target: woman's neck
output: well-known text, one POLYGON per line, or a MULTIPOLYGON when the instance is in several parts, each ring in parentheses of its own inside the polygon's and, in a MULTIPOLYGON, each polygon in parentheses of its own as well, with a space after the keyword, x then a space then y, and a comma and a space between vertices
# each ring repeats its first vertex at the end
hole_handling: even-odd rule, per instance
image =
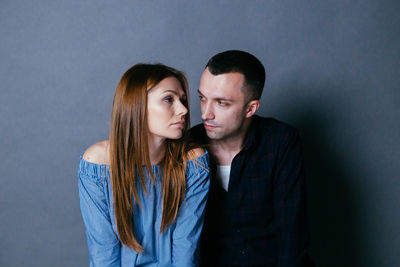
POLYGON ((163 159, 164 159, 166 146, 165 139, 155 138, 150 138, 149 136, 149 157, 151 165, 159 165, 163 159))

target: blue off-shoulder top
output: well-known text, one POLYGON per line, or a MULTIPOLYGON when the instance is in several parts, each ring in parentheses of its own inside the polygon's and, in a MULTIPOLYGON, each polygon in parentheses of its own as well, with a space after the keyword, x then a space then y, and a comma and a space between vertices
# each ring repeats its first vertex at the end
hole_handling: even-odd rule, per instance
POLYGON ((208 152, 206 150, 203 155, 193 160, 187 162, 186 177, 186 190, 185 199, 179 209, 176 221, 161 234, 160 229, 162 217, 162 192, 161 194, 162 167, 152 165, 151 169, 157 179, 153 185, 149 173, 146 180, 147 195, 138 185, 138 192, 141 206, 133 203, 134 231, 136 240, 142 245, 144 252, 139 254, 119 241, 114 212, 109 166, 91 163, 84 160, 81 154, 78 172, 80 207, 85 226, 90 262, 90 266, 152 266, 156 267, 171 266, 198 266, 199 256, 199 241, 203 223, 210 181, 209 158, 208 152))

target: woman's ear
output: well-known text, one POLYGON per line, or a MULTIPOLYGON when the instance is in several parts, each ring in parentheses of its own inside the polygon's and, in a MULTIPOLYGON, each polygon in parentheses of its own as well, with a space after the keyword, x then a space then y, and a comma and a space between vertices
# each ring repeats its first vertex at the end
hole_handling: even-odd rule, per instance
POLYGON ((247 104, 246 111, 246 118, 249 118, 254 115, 254 113, 258 110, 259 106, 259 100, 252 100, 247 104))

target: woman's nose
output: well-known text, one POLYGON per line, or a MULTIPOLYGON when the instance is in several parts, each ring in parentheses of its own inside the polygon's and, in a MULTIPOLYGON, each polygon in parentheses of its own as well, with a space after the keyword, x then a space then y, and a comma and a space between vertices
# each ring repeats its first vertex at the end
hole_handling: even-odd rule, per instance
POLYGON ((178 106, 176 110, 177 115, 186 115, 188 112, 188 110, 186 106, 180 101, 177 102, 179 102, 178 106))

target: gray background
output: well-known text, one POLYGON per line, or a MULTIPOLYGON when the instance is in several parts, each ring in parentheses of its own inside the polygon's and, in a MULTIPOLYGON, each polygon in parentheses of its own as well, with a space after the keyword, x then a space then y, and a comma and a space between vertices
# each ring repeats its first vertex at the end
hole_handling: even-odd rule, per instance
POLYGON ((268 1, 115 1, 96 0, 78 1, 62 0, 22 1, 0 0, 0 127, 0 166, 1 174, 0 199, 0 266, 87 266, 88 260, 85 236, 79 208, 76 176, 79 154, 94 142, 107 138, 112 100, 116 84, 125 70, 137 62, 162 62, 185 71, 190 82, 192 125, 201 121, 196 91, 202 69, 210 56, 225 49, 240 49, 249 51, 261 59, 267 70, 267 81, 259 114, 278 118, 295 126, 301 130, 307 169, 312 244, 311 251, 318 266, 400 266, 399 251, 400 244, 399 135, 400 32, 399 1, 344 1, 296 1, 292 0, 268 1))

